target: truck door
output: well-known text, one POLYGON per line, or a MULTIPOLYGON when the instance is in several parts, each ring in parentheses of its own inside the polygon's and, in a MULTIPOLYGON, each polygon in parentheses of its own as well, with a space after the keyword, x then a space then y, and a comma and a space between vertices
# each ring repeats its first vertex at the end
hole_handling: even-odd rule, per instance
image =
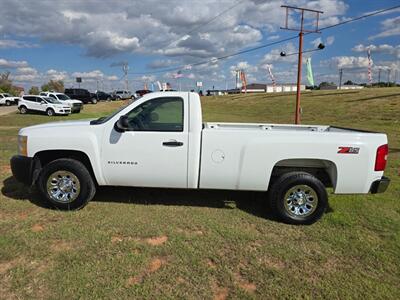
POLYGON ((104 174, 109 185, 187 188, 188 123, 185 119, 188 110, 181 97, 162 97, 151 99, 135 107, 127 114, 129 129, 121 133, 110 127, 104 140, 104 145, 102 153, 102 159, 104 174))

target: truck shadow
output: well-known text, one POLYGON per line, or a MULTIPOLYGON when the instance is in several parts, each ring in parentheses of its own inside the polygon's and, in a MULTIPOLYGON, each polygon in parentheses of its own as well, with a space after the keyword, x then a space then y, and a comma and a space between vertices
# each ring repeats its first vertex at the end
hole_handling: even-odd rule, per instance
MULTIPOLYGON (((173 189, 149 188, 108 187, 99 187, 93 201, 98 202, 121 203, 129 203, 141 205, 166 205, 208 207, 219 209, 234 209, 235 207, 255 216, 275 221, 277 220, 268 207, 266 193, 256 192, 228 191, 212 190, 195 190, 173 189)), ((42 199, 38 191, 33 187, 29 188, 16 181, 14 177, 9 177, 3 181, 2 195, 15 200, 29 201, 37 206, 48 209, 55 209, 52 205, 42 199)))

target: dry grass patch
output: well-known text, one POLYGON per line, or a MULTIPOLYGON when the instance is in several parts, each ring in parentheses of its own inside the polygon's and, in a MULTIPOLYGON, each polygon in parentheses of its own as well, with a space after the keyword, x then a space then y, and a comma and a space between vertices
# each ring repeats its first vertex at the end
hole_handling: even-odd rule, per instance
POLYGON ((145 278, 158 271, 161 267, 167 263, 167 262, 166 258, 160 257, 155 257, 157 258, 153 258, 143 271, 139 274, 128 278, 125 285, 126 288, 142 283, 145 279, 145 278))

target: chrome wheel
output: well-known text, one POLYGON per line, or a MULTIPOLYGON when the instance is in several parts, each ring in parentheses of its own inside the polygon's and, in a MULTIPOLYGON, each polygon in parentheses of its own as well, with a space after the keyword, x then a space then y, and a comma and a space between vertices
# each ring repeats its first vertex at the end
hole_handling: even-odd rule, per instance
POLYGON ((317 194, 314 189, 307 185, 296 185, 289 189, 285 195, 284 199, 285 203, 285 209, 291 216, 296 217, 306 217, 312 214, 316 209, 318 205, 318 198, 317 194))
POLYGON ((72 172, 60 170, 53 173, 48 177, 47 184, 47 192, 50 198, 55 201, 61 203, 70 203, 74 201, 79 195, 80 191, 80 183, 78 178, 72 172))

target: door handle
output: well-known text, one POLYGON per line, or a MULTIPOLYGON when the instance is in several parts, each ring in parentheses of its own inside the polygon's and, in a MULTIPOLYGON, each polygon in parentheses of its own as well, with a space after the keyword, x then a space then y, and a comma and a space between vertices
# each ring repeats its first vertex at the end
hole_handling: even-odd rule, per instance
POLYGON ((183 146, 183 142, 181 142, 174 140, 169 140, 171 141, 163 142, 162 144, 163 146, 172 147, 176 147, 183 146))

